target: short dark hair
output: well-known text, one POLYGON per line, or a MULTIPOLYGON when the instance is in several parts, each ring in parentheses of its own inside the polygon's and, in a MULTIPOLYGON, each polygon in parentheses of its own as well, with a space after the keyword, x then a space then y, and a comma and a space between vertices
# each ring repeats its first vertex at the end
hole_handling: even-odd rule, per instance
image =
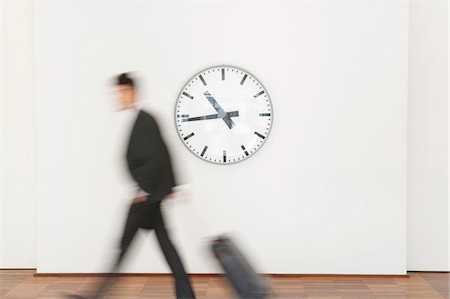
POLYGON ((127 85, 134 88, 135 86, 135 81, 129 73, 122 73, 118 75, 116 79, 116 85, 127 85))

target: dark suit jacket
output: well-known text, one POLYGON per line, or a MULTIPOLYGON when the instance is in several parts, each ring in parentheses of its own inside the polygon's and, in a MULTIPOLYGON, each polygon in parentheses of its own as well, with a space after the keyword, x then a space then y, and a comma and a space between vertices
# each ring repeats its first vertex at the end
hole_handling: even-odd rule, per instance
POLYGON ((126 156, 129 169, 132 176, 142 190, 150 194, 147 198, 147 203, 158 203, 167 195, 172 192, 172 189, 175 185, 175 181, 170 156, 166 146, 162 138, 157 124, 154 118, 147 112, 140 110, 137 117, 131 133, 126 156))

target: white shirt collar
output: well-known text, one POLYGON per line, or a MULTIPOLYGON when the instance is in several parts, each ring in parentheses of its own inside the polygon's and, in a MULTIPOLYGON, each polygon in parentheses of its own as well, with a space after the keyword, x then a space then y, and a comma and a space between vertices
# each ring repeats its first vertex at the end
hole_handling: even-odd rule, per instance
POLYGON ((142 108, 140 104, 136 103, 131 106, 123 110, 123 112, 126 112, 126 114, 130 114, 134 115, 139 113, 141 109, 142 108))

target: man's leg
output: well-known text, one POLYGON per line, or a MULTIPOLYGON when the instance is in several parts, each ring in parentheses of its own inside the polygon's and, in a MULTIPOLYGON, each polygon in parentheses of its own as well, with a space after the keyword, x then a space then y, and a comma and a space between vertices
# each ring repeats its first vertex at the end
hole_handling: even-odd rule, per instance
POLYGON ((113 266, 112 272, 116 272, 118 270, 133 239, 140 226, 140 215, 142 212, 142 207, 140 203, 131 204, 128 214, 120 242, 120 250, 118 255, 113 266))
POLYGON ((111 276, 102 281, 99 287, 96 291, 94 295, 95 298, 98 298, 104 295, 110 286, 113 285, 116 279, 115 274, 119 269, 122 262, 135 235, 139 227, 139 217, 141 206, 138 204, 132 204, 130 207, 121 238, 120 243, 120 248, 119 252, 114 261, 111 270, 111 276))
POLYGON ((194 299, 195 297, 189 278, 185 271, 180 258, 173 244, 169 238, 164 222, 159 205, 158 208, 158 216, 155 222, 155 231, 158 241, 166 259, 175 277, 175 281, 176 293, 178 299, 194 299))

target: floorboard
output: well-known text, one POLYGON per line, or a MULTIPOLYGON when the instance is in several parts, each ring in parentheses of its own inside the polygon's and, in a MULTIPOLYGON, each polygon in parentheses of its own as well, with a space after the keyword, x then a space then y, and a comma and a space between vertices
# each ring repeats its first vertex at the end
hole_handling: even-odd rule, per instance
MULTIPOLYGON (((337 298, 341 299, 390 298, 394 299, 407 298, 449 298, 450 273, 410 272, 408 277, 329 276, 301 276, 295 277, 271 276, 267 278, 272 286, 276 299, 289 299, 300 298, 317 299, 324 298, 328 299, 337 298)), ((76 294, 82 294, 94 288, 102 278, 85 276, 67 277, 34 277, 35 270, 0 270, 0 298, 64 298, 63 294, 69 293, 76 294)), ((173 282, 171 276, 126 276, 120 278, 116 284, 110 289, 105 298, 118 299, 145 298, 174 299, 173 282)), ((192 282, 198 299, 237 299, 226 280, 219 276, 192 276, 192 282)))

